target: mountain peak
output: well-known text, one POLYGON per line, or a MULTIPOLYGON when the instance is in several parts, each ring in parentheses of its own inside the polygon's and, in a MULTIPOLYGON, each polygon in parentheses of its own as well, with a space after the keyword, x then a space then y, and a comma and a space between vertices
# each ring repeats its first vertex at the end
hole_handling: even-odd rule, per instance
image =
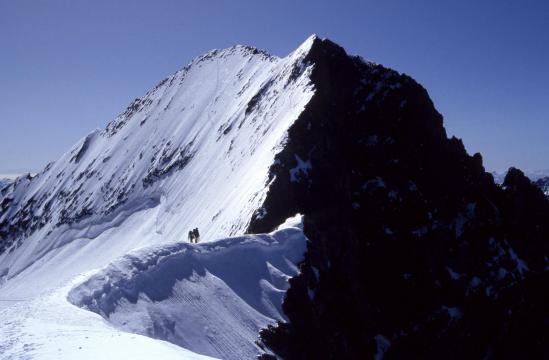
MULTIPOLYGON (((348 54, 337 43, 312 35, 290 54, 279 59, 253 47, 238 45, 202 55, 134 102, 101 132, 92 132, 34 177, 22 177, 0 191, 0 294, 2 298, 36 299, 36 304, 47 304, 35 316, 64 313, 68 284, 98 268, 111 269, 86 284, 82 305, 99 305, 101 315, 108 318, 112 304, 123 304, 121 322, 136 315, 133 304, 147 298, 161 307, 177 308, 181 316, 166 322, 147 306, 138 306, 144 317, 138 316, 138 332, 149 334, 152 327, 155 337, 173 341, 173 331, 192 332, 199 352, 228 359, 241 359, 244 346, 256 351, 256 329, 283 317, 261 318, 256 328, 243 337, 242 326, 249 328, 248 316, 224 323, 223 327, 184 326, 182 320, 204 315, 196 306, 185 307, 197 295, 194 284, 208 283, 209 289, 218 289, 217 282, 228 280, 226 289, 246 289, 230 302, 215 290, 201 299, 233 313, 251 314, 247 303, 278 310, 282 293, 290 284, 283 307, 287 321, 262 333, 265 345, 284 358, 370 358, 386 356, 392 358, 483 358, 490 352, 497 358, 522 358, 526 349, 540 350, 547 310, 546 292, 549 227, 549 202, 518 170, 511 169, 505 186, 498 187, 484 170, 480 155, 468 156, 461 140, 447 137, 442 120, 424 88, 408 76, 348 54), (249 238, 269 244, 265 234, 208 244, 217 239, 233 235, 267 233, 298 213, 304 216, 299 230, 281 229, 288 246, 295 246, 292 234, 307 237, 307 252, 299 266, 299 275, 288 282, 283 268, 298 269, 284 260, 262 270, 277 288, 249 275, 240 264, 250 258, 238 258, 226 278, 207 275, 225 261, 221 256, 207 266, 192 259, 212 259, 205 248, 218 253, 224 243, 232 260, 236 243, 255 249, 249 238), (199 228, 202 245, 188 244, 188 230, 199 228), (128 291, 147 279, 144 293, 128 291), (56 297, 56 303, 42 302, 46 293, 56 297), (137 257, 127 252, 152 246, 137 257), (155 281, 176 269, 170 281, 155 281), (198 344, 204 341, 213 346, 207 352, 198 344), (126 270, 117 281, 114 277, 123 266, 126 270), (244 279, 258 287, 250 290, 244 279), (99 289, 111 289, 108 297, 99 289), (275 308, 265 302, 276 299, 275 308)), ((14 331, 7 321, 0 321, 0 334, 34 336, 36 325, 14 331)), ((254 261, 271 261, 254 255, 254 261)))
POLYGON ((217 58, 226 58, 226 57, 238 55, 246 57, 251 56, 258 55, 265 58, 272 59, 277 58, 266 51, 252 46, 244 45, 237 44, 226 48, 220 49, 213 49, 205 53, 194 58, 189 65, 195 64, 207 60, 217 58))
POLYGON ((320 40, 323 40, 316 34, 312 34, 304 41, 299 45, 297 49, 302 49, 306 50, 311 48, 314 43, 320 40))

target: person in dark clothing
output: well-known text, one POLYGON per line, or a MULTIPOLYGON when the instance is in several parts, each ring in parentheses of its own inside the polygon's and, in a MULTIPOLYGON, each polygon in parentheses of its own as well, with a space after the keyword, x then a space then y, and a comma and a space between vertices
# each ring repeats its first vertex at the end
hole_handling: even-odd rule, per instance
POLYGON ((195 239, 194 230, 190 230, 188 236, 190 244, 191 243, 193 243, 195 239))
POLYGON ((198 243, 199 241, 200 235, 198 229, 199 228, 195 228, 193 231, 194 239, 195 239, 195 243, 198 243))

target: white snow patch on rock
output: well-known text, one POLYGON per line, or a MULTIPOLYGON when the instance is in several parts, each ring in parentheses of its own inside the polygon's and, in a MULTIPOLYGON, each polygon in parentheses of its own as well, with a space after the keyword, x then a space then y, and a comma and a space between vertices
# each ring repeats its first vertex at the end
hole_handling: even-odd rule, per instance
POLYGON ((312 169, 312 165, 310 160, 308 159, 305 161, 300 158, 297 154, 294 154, 297 164, 295 167, 289 170, 290 176, 290 180, 293 182, 297 182, 301 180, 302 179, 307 177, 309 171, 312 169))
POLYGON ((387 338, 380 334, 379 334, 374 337, 375 341, 376 339, 377 349, 374 359, 377 360, 381 360, 383 359, 385 354, 388 350, 391 344, 389 340, 387 338))

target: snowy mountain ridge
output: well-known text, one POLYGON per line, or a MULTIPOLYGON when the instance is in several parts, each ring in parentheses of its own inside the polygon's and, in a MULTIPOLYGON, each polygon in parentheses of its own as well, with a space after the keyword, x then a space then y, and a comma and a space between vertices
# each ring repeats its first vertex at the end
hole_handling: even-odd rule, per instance
MULTIPOLYGON (((28 300, 15 302, 13 306, 0 310, 0 318, 4 321, 0 326, 0 354, 2 359, 87 359, 110 358, 119 354, 122 358, 143 359, 157 358, 168 359, 251 359, 262 350, 254 343, 260 329, 284 318, 281 308, 282 298, 288 286, 288 278, 297 274, 297 264, 302 260, 306 240, 302 232, 301 216, 295 216, 270 234, 250 235, 197 244, 179 243, 151 246, 131 252, 102 269, 92 270, 77 276, 58 288, 28 300)), ((41 269, 44 273, 40 281, 54 282, 56 264, 49 262, 41 269)))
POLYGON ((253 48, 238 46, 221 51, 215 50, 195 59, 187 67, 164 80, 142 98, 136 100, 103 130, 96 130, 80 141, 69 151, 34 177, 20 178, 0 194, 0 265, 9 268, 10 277, 15 275, 49 251, 80 238, 95 238, 106 230, 120 225, 133 214, 157 208, 160 212, 155 221, 155 231, 165 242, 186 239, 186 233, 181 229, 200 228, 205 240, 244 232, 252 213, 262 202, 268 170, 277 148, 282 145, 286 130, 297 117, 313 93, 307 75, 310 70, 302 61, 313 39, 309 40, 286 58, 275 58, 253 48))
POLYGON ((481 154, 468 155, 461 139, 448 137, 441 118, 426 90, 411 77, 351 55, 334 42, 313 36, 286 58, 275 58, 252 48, 239 46, 205 54, 134 102, 104 129, 91 133, 37 176, 21 177, 0 193, 0 305, 6 308, 0 314, 0 337, 8 339, 0 348, 10 358, 97 358, 105 355, 100 345, 116 335, 149 355, 154 347, 162 358, 201 358, 199 354, 234 359, 259 357, 263 360, 392 358, 506 359, 539 358, 549 350, 543 339, 548 314, 546 285, 549 278, 549 204, 541 191, 519 169, 511 168, 500 186, 484 168, 481 154), (187 230, 199 226, 202 245, 185 245, 187 230), (303 213, 296 227, 292 216, 303 213))
POLYGON ((5 187, 10 184, 11 181, 7 180, 9 179, 2 179, 4 178, 0 179, 0 189, 4 188, 5 187))
MULTIPOLYGON (((153 89, 132 103, 103 130, 97 129, 83 138, 59 159, 34 176, 22 176, 0 191, 0 308, 5 308, 0 317, 8 324, 26 324, 40 318, 44 327, 53 327, 52 312, 63 310, 67 323, 72 323, 77 316, 60 297, 66 296, 75 280, 100 268, 116 266, 118 259, 143 248, 170 246, 187 240, 187 231, 198 226, 202 243, 245 233, 254 212, 261 206, 268 188, 268 173, 276 154, 284 145, 288 129, 298 117, 315 92, 309 78, 312 66, 304 60, 316 37, 312 36, 287 57, 278 58, 251 47, 237 46, 223 50, 214 50, 196 58, 187 66, 162 81, 153 89), (42 302, 55 304, 56 310, 38 309, 42 302)), ((158 317, 150 315, 150 324, 129 330, 185 345, 203 354, 236 358, 259 351, 254 342, 261 327, 283 318, 280 308, 288 276, 295 276, 297 262, 305 249, 302 237, 290 236, 290 241, 279 251, 291 249, 293 255, 275 257, 274 249, 258 264, 262 250, 271 238, 244 238, 258 249, 253 258, 240 257, 250 273, 263 276, 245 284, 247 291, 265 295, 250 305, 242 292, 233 292, 224 282, 234 285, 235 280, 219 278, 201 269, 185 244, 174 258, 191 262, 200 275, 187 283, 193 291, 215 292, 211 295, 229 299, 239 319, 210 317, 208 329, 226 332, 209 338, 207 328, 183 331, 163 326, 158 317), (219 346, 223 342, 241 344, 223 352, 219 346)), ((43 352, 23 349, 26 341, 42 348, 46 339, 39 328, 0 326, 0 333, 10 341, 0 346, 0 354, 16 359, 24 354, 30 358, 48 358, 43 352)), ((101 329, 116 326, 128 330, 126 325, 116 323, 111 316, 121 317, 125 307, 115 304, 117 310, 112 314, 101 313, 112 323, 101 329)), ((98 349, 88 347, 86 352, 77 352, 79 358, 96 358, 98 349)), ((170 357, 194 358, 180 348, 180 352, 168 351, 170 357)), ((57 354, 51 358, 75 358, 72 350, 57 354)), ((144 305, 158 314, 163 304, 144 305)), ((60 348, 68 344, 61 335, 56 336, 60 348)), ((165 301, 176 304, 182 299, 169 297, 165 301)), ((181 282, 174 279, 172 285, 182 291, 181 282)), ((228 253, 235 254, 239 245, 235 244, 228 253)), ((144 319, 148 316, 142 307, 139 313, 144 319)), ((172 314, 184 319, 190 313, 172 314)), ((200 309, 204 307, 213 298, 207 297, 200 309)), ((142 257, 152 256, 143 249, 142 257)), ((140 305, 144 295, 138 295, 140 305)))
POLYGON ((180 243, 144 249, 125 256, 102 270, 71 290, 67 298, 76 305, 100 314, 117 328, 171 342, 198 353, 225 359, 251 359, 261 352, 260 348, 250 340, 256 338, 259 330, 276 321, 284 321, 285 317, 281 308, 283 296, 288 286, 288 279, 298 273, 297 264, 302 260, 305 249, 305 238, 302 232, 301 217, 297 216, 271 234, 250 235, 213 241, 196 246, 188 243, 180 243))

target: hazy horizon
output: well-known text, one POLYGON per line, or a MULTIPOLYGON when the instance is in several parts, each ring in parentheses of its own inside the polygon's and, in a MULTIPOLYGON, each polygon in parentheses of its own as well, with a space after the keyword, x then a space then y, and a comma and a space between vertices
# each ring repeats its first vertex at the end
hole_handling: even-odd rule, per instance
POLYGON ((257 47, 283 57, 313 33, 333 40, 348 51, 412 76, 427 89, 436 107, 444 117, 448 135, 462 138, 469 153, 481 152, 487 170, 501 172, 513 165, 528 172, 549 169, 549 119, 547 114, 549 71, 548 23, 549 5, 540 1, 488 1, 483 3, 422 1, 411 4, 404 1, 373 2, 349 1, 338 2, 318 1, 257 3, 252 1, 198 3, 166 0, 153 3, 141 1, 97 1, 92 3, 63 1, 0 1, 0 36, 3 55, 0 59, 0 84, 2 139, 0 143, 0 175, 40 171, 48 162, 55 160, 93 129, 102 128, 127 106, 135 98, 141 96, 165 77, 181 68, 193 58, 211 49, 243 44, 257 47))

